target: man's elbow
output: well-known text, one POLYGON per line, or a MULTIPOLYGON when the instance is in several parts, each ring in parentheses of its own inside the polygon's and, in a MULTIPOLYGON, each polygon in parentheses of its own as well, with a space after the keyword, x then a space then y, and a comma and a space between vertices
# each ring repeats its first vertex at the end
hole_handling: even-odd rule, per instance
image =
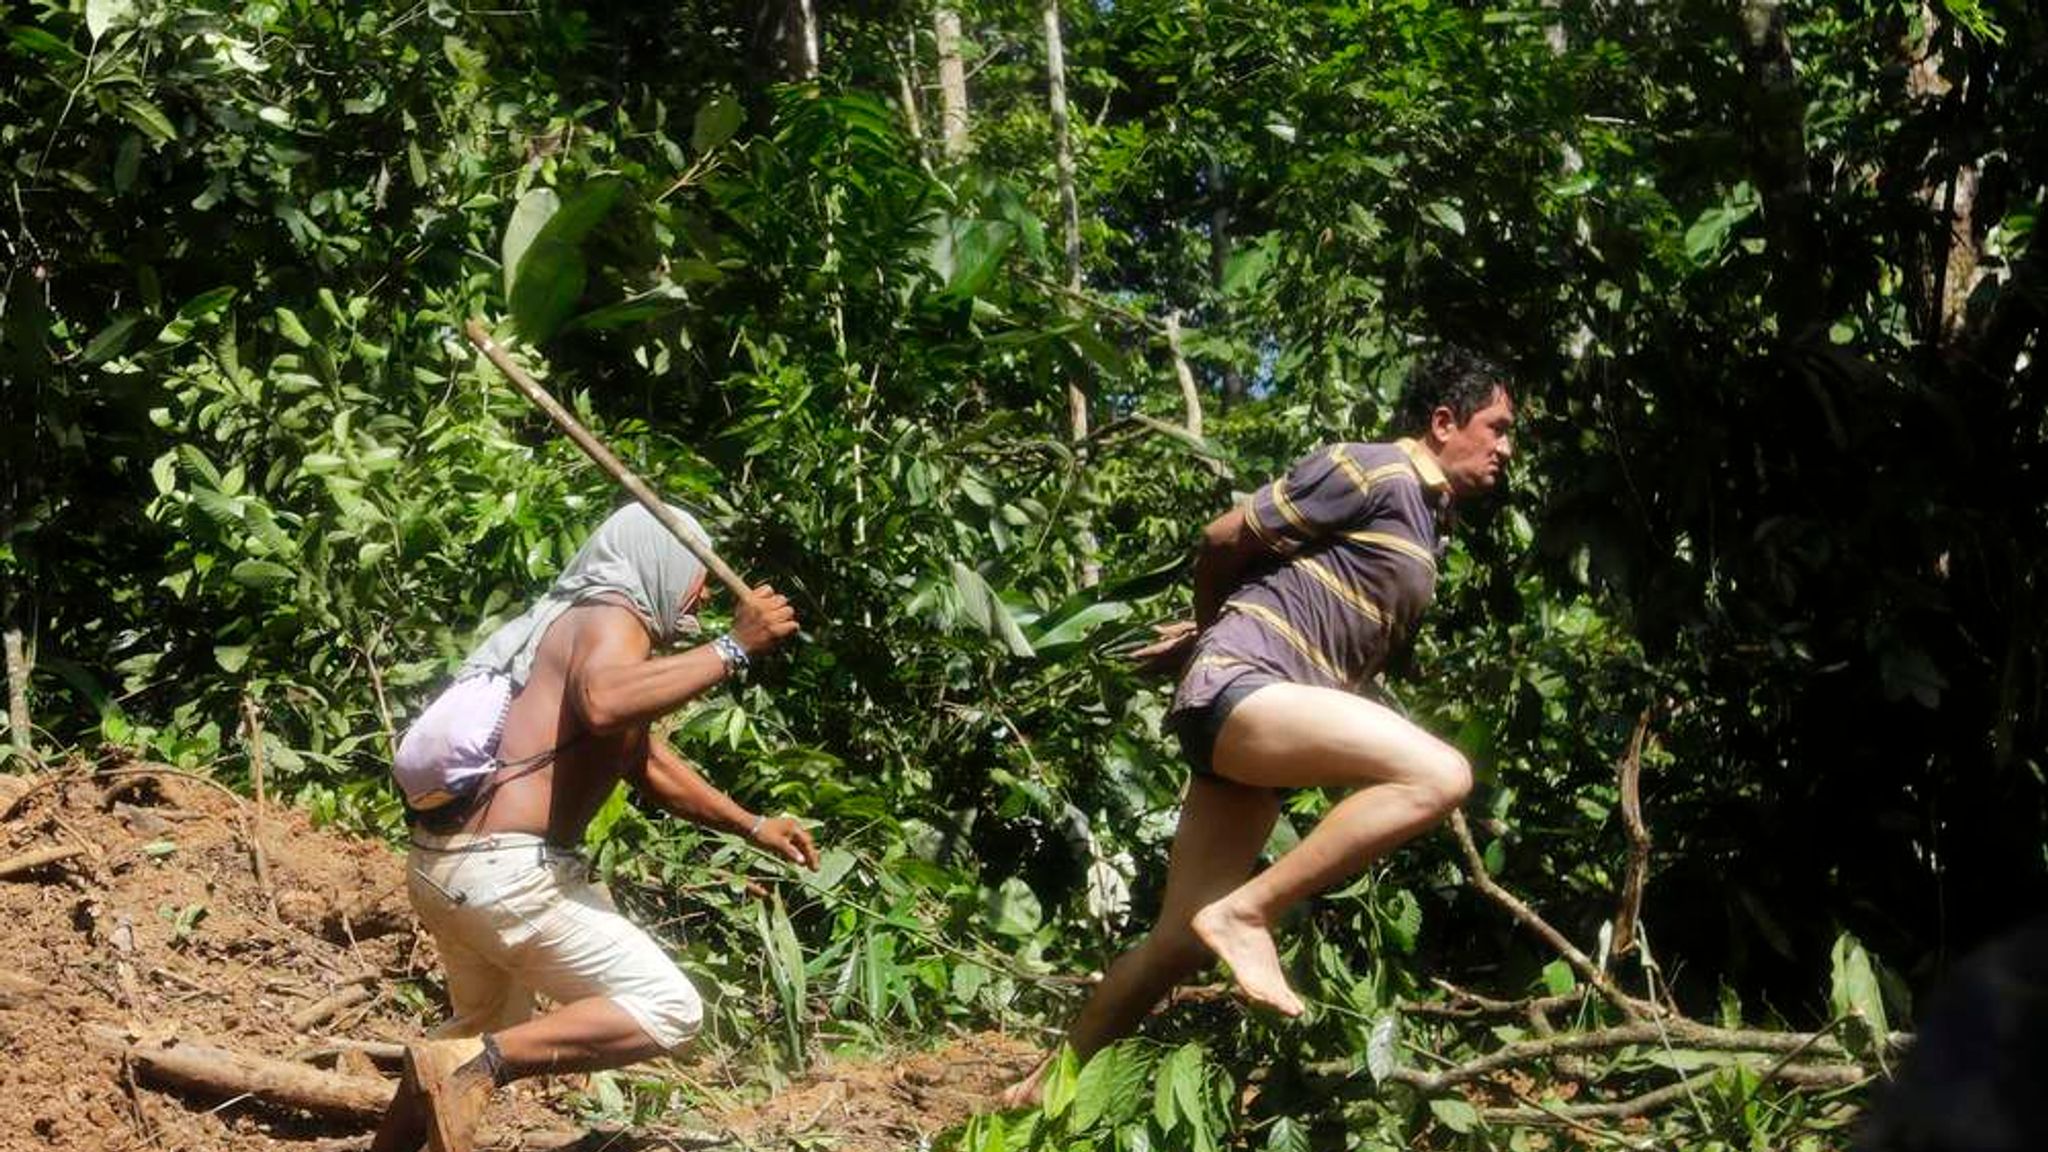
POLYGON ((615 733, 630 726, 635 719, 610 694, 580 685, 572 695, 580 721, 586 731, 599 735, 615 733))

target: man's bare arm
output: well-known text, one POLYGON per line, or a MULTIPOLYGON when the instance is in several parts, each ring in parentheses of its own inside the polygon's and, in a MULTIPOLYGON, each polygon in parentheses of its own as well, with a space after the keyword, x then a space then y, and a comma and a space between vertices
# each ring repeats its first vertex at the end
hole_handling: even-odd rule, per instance
POLYGON ((808 831, 797 821, 788 817, 764 818, 751 813, 702 777, 699 772, 658 737, 649 740, 649 754, 644 764, 627 776, 632 785, 665 810, 704 827, 739 835, 765 850, 815 870, 820 860, 808 831))
POLYGON ((1197 628, 1206 629, 1216 619, 1229 595, 1234 591, 1245 568, 1259 558, 1272 555, 1272 549, 1253 531, 1242 507, 1235 507, 1218 517, 1205 527, 1194 565, 1194 609, 1197 628))
MULTIPOLYGON (((673 655, 649 659, 652 644, 636 614, 620 606, 602 605, 583 619, 571 654, 567 681, 569 698, 584 726, 594 732, 609 732, 652 722, 720 683, 728 674, 724 661, 710 644, 673 655)), ((750 657, 767 653, 798 629, 795 614, 786 598, 764 585, 742 600, 736 608, 732 635, 750 657)))

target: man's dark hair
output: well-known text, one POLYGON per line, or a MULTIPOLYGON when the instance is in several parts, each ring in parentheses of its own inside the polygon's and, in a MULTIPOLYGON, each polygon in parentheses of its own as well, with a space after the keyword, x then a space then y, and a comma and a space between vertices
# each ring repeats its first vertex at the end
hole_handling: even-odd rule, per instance
POLYGON ((1410 370, 1396 414, 1396 431, 1408 435, 1419 435, 1428 430, 1432 413, 1439 407, 1450 408, 1460 425, 1491 402, 1497 391, 1507 389, 1509 376, 1498 364, 1468 349, 1449 345, 1417 359, 1410 370))

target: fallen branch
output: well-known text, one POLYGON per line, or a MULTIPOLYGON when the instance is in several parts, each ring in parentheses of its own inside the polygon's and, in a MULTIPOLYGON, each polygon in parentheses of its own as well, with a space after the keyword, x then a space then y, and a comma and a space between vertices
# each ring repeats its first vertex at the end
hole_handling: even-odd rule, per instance
POLYGON ((358 980, 347 985, 296 1013, 288 1021, 294 1032, 303 1032, 329 1019, 345 1009, 372 1000, 373 994, 366 985, 367 980, 358 980))
POLYGON ((241 700, 249 751, 254 807, 249 819, 249 842, 252 854, 254 873, 272 922, 278 919, 276 897, 261 836, 265 797, 265 764, 262 749, 262 730, 254 704, 245 694, 241 700))
POLYGON ((1637 948, 1636 926, 1639 921, 1647 882, 1652 840, 1642 815, 1640 791, 1642 758, 1653 710, 1646 707, 1638 720, 1618 769, 1620 809, 1629 844, 1625 877, 1614 922, 1612 956, 1626 956, 1637 948))
POLYGON ((267 1103, 334 1118, 374 1122, 382 1116, 394 1093, 394 1083, 381 1079, 332 1075, 297 1064, 174 1039, 132 1042, 119 1028, 88 1024, 81 1032, 88 1047, 118 1054, 147 1076, 173 1086, 225 1097, 252 1096, 267 1103))
POLYGON ((403 1058, 405 1045, 396 1042, 360 1040, 342 1037, 324 1037, 316 1039, 314 1044, 296 1051, 292 1055, 293 1061, 310 1062, 345 1052, 359 1053, 374 1061, 389 1064, 399 1064, 403 1058))
POLYGON ((80 845, 62 845, 33 850, 0 861, 0 878, 6 878, 84 854, 86 849, 80 845))
MULTIPOLYGON (((1515 1065, 1568 1054, 1612 1050, 1637 1045, 1657 1044, 1693 1050, 1783 1055, 1805 1054, 1836 1061, 1853 1060, 1851 1054, 1828 1033, 1802 1033, 1712 1027, 1682 1017, 1633 1022, 1603 1029, 1516 1042, 1434 1074, 1414 1069, 1397 1069, 1388 1077, 1433 1094, 1515 1065)), ((1888 1050, 1902 1050, 1911 1041, 1908 1034, 1894 1033, 1888 1039, 1888 1050)))
MULTIPOLYGON (((1552 1123, 1570 1124, 1591 1120, 1622 1120, 1642 1116, 1679 1101, 1709 1085, 1722 1069, 1713 1069, 1624 1100, 1594 1104, 1536 1104, 1524 1107, 1480 1109, 1481 1118, 1489 1124, 1528 1125, 1552 1123)), ((1792 1065, 1759 1070, 1760 1082, 1779 1082, 1804 1087, 1828 1088, 1857 1086, 1871 1079, 1873 1074, 1859 1065, 1792 1065)))
POLYGON ((1498 884, 1487 869, 1462 811, 1453 811, 1449 824, 1465 856, 1471 884, 1550 945, 1584 981, 1596 989, 1627 1017, 1637 1020, 1665 1015, 1664 1007, 1629 996, 1582 951, 1526 904, 1498 884))

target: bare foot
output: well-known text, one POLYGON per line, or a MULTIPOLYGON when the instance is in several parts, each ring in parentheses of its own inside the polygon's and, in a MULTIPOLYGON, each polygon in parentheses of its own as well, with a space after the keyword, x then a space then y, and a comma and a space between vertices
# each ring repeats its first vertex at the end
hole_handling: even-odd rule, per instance
POLYGON ((1036 1107, 1041 1101, 1044 1080, 1052 1065, 1054 1056, 1050 1055, 1042 1059, 1027 1077, 1004 1090, 998 1097, 999 1111, 1008 1111, 1036 1107))
POLYGON ((1239 992, 1254 1004, 1263 1005, 1291 1018, 1300 1016, 1305 1007, 1287 983, 1272 939, 1263 921, 1227 907, 1227 897, 1203 907, 1192 919, 1192 931, 1228 966, 1239 992))

